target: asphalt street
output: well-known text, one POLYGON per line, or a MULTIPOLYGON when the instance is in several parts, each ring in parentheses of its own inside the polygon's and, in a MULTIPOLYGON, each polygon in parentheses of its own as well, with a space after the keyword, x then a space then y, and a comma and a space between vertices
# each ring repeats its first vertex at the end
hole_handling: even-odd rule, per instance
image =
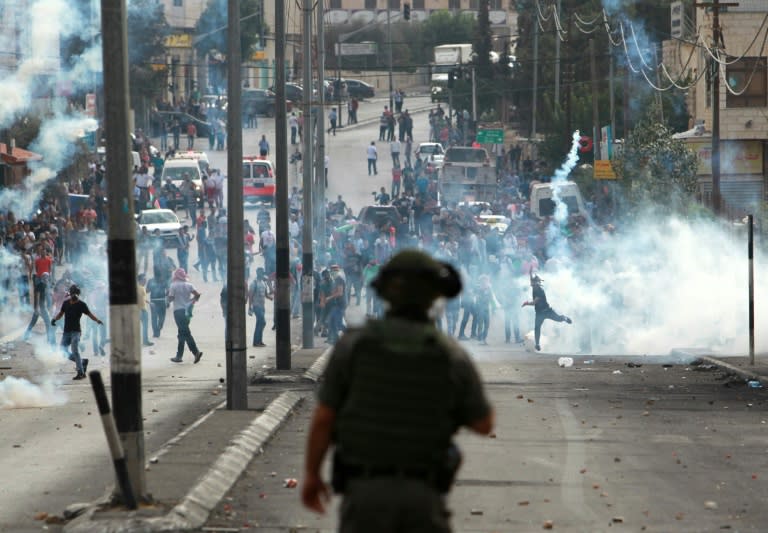
MULTIPOLYGON (((659 357, 577 357, 572 368, 558 367, 557 355, 533 355, 520 348, 467 346, 480 366, 499 419, 493 438, 481 438, 464 432, 457 438, 466 458, 449 500, 456 532, 526 532, 547 529, 575 532, 661 532, 766 531, 766 444, 768 437, 766 393, 718 370, 659 357)), ((200 531, 335 531, 338 496, 328 514, 320 517, 302 508, 299 497, 306 435, 312 403, 304 404, 266 449, 251 464, 200 531), (286 479, 297 478, 300 487, 286 488, 286 479)))

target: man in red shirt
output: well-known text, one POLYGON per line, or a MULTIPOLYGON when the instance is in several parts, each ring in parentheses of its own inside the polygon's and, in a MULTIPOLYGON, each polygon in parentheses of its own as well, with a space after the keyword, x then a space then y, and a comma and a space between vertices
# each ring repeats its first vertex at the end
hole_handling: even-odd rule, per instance
POLYGON ((50 276, 52 273, 53 258, 50 253, 49 249, 44 245, 40 245, 38 249, 38 253, 34 261, 35 276, 33 282, 35 287, 33 308, 37 308, 38 304, 44 304, 38 300, 44 296, 38 289, 39 280, 42 280, 44 274, 48 274, 50 276))
POLYGON ((188 149, 193 149, 194 147, 195 138, 197 134, 197 130, 195 125, 192 121, 187 126, 188 149))

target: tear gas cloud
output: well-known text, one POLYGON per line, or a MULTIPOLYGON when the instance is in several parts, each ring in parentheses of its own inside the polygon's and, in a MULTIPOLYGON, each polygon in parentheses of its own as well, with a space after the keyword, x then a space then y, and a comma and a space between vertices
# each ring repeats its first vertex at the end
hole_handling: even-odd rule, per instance
MULTIPOLYGON (((748 348, 748 270, 745 227, 729 225, 706 218, 684 218, 680 216, 658 216, 649 205, 644 214, 611 235, 590 229, 584 239, 587 252, 574 253, 563 237, 557 220, 552 221, 548 233, 548 251, 550 258, 541 270, 549 302, 557 312, 574 318, 574 327, 544 327, 547 343, 546 350, 565 353, 581 351, 598 354, 666 355, 674 348, 707 348, 724 355, 745 354, 748 348)), ((761 317, 765 311, 766 283, 759 278, 768 263, 764 254, 756 251, 756 316, 761 317)), ((768 350, 768 328, 758 319, 756 334, 757 350, 768 350)), ((517 291, 524 296, 528 289, 528 272, 522 272, 512 286, 499 289, 517 291)), ((562 172, 573 166, 570 151, 566 162, 553 179, 553 183, 563 179, 562 172)))

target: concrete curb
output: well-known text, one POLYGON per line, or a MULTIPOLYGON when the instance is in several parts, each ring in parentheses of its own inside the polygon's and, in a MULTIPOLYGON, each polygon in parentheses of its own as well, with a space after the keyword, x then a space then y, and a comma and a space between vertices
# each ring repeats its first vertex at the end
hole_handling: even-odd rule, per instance
POLYGON ((722 369, 744 378, 746 380, 757 380, 764 384, 764 386, 768 384, 768 376, 763 375, 758 373, 753 370, 738 367, 718 358, 712 356, 693 353, 683 350, 672 350, 672 355, 679 355, 698 359, 708 364, 714 365, 722 369))
POLYGON ((309 369, 303 374, 303 379, 311 381, 315 383, 319 382, 324 372, 331 354, 332 347, 328 347, 315 361, 309 369))
POLYGON ((254 457, 262 452, 262 447, 271 439, 295 408, 303 402, 305 395, 292 391, 286 391, 271 402, 264 412, 255 418, 250 425, 233 438, 228 446, 181 501, 164 516, 141 516, 143 511, 128 512, 126 518, 117 518, 93 519, 97 508, 93 507, 82 517, 65 526, 64 531, 70 533, 112 533, 127 532, 134 533, 189 530, 201 527, 208 518, 210 513, 236 481, 254 457))

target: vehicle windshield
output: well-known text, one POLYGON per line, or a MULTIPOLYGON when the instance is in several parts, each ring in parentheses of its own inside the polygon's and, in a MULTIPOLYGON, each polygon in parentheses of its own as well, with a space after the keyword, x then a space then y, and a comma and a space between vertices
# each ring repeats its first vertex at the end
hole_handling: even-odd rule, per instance
POLYGON ((442 153, 442 149, 441 149, 440 145, 434 144, 432 145, 422 145, 420 148, 420 153, 433 154, 438 155, 442 153))
POLYGON ((484 163, 487 159, 487 154, 484 149, 464 148, 449 148, 445 156, 445 160, 449 162, 468 163, 484 163))
POLYGON ((173 213, 169 211, 146 211, 141 214, 141 219, 140 223, 144 225, 168 223, 174 223, 178 222, 177 216, 173 213))
POLYGON ((187 174, 189 175, 191 179, 199 179, 198 173, 188 167, 169 167, 167 166, 163 168, 164 179, 180 180, 184 179, 184 175, 187 174))
POLYGON ((269 178, 269 167, 267 164, 259 163, 248 163, 243 165, 243 178, 247 178, 251 177, 256 178, 269 178), (250 173, 252 168, 252 174, 250 173))

